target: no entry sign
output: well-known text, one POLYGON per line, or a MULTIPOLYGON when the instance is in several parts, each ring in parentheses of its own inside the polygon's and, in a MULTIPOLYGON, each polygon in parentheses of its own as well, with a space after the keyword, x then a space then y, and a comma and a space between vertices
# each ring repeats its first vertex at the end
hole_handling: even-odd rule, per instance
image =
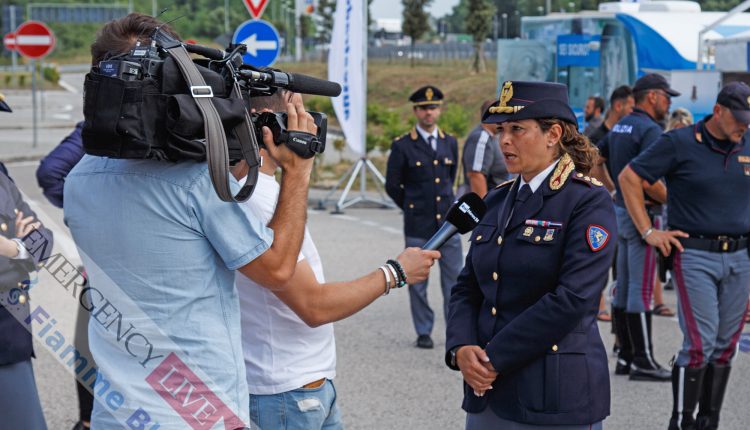
POLYGON ((20 54, 33 59, 44 57, 52 51, 55 45, 55 39, 51 30, 43 23, 36 21, 26 21, 18 27, 15 33, 15 41, 16 49, 20 54))
POLYGON ((15 38, 15 34, 14 32, 10 32, 3 37, 3 43, 6 48, 7 49, 11 51, 15 50, 16 48, 15 38))

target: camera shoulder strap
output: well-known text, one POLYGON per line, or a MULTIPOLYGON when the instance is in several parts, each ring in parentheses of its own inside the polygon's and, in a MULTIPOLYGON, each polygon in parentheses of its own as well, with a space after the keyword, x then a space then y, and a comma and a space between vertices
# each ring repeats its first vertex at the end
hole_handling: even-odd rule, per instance
MULTIPOLYGON (((250 165, 250 173, 247 181, 236 197, 231 194, 229 175, 229 160, 226 134, 220 117, 211 100, 213 96, 212 88, 207 84, 197 69, 184 47, 180 43, 164 49, 174 58, 189 88, 190 92, 204 119, 205 143, 209 173, 214 188, 221 200, 229 202, 236 201, 245 201, 250 197, 257 181, 257 174, 258 164, 256 160, 248 160, 248 165, 252 161, 256 161, 254 166, 250 165)), ((244 147, 243 143, 243 153, 246 154, 244 147)), ((250 120, 246 115, 246 122, 250 120)), ((254 138, 253 133, 250 138, 254 138)))

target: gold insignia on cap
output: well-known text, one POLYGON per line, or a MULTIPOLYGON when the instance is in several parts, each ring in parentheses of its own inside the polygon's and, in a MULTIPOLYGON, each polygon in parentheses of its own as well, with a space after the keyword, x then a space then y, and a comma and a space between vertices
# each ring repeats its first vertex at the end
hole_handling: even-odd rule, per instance
POLYGON ((425 92, 426 99, 431 102, 434 95, 432 88, 428 87, 425 92))
POLYGON ((565 183, 572 172, 574 171, 575 167, 574 163, 570 156, 566 152, 561 158, 556 167, 551 177, 549 185, 553 191, 559 190, 565 183))
POLYGON ((507 106, 513 96, 513 87, 511 81, 506 81, 503 86, 501 92, 498 106, 494 106, 489 108, 489 113, 506 113, 513 114, 519 111, 525 107, 523 106, 507 106))

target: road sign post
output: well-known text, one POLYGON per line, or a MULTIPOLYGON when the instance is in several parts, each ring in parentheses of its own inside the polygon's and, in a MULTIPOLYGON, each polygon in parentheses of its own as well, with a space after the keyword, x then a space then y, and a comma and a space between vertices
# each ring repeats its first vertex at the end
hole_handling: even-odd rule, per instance
POLYGON ((278 56, 280 48, 280 38, 278 33, 274 27, 268 22, 261 20, 248 20, 238 26, 234 34, 232 41, 237 44, 243 44, 247 46, 247 52, 243 57, 243 61, 247 64, 258 67, 267 67, 273 64, 276 60, 278 56))
POLYGON ((16 50, 22 55, 30 59, 31 64, 32 84, 32 100, 33 142, 32 147, 36 148, 38 140, 37 135, 38 130, 37 123, 36 90, 37 60, 47 55, 54 49, 55 43, 55 39, 51 30, 43 23, 36 21, 26 21, 18 27, 15 33, 15 40, 16 50))

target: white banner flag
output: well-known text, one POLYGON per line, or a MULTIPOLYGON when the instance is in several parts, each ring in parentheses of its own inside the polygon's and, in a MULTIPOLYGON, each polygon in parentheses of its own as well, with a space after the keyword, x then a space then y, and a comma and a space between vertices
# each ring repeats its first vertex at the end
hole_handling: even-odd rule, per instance
POLYGON ((364 79, 366 54, 363 37, 366 27, 363 8, 367 2, 360 0, 338 0, 334 17, 334 25, 331 38, 328 67, 328 79, 341 84, 342 92, 340 96, 332 98, 333 106, 349 147, 358 154, 365 155, 366 92, 364 79))

